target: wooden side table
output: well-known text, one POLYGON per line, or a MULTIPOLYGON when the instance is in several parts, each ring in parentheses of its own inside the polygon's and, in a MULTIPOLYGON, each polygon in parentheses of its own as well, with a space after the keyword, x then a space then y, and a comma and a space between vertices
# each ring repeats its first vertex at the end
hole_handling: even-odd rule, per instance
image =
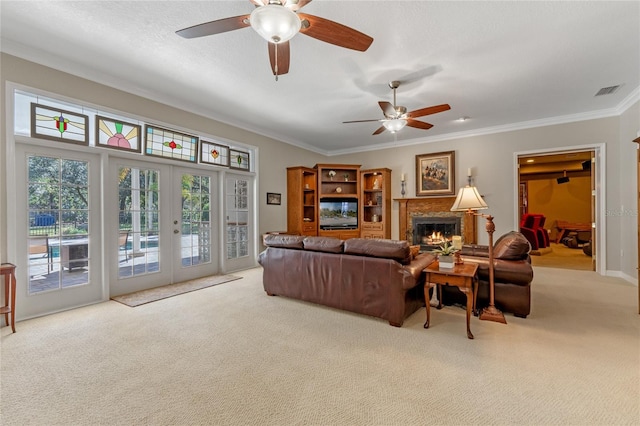
POLYGON ((438 309, 442 309, 442 294, 441 285, 457 286, 466 296, 467 301, 466 306, 466 317, 467 337, 472 340, 474 337, 470 329, 470 317, 472 312, 475 308, 474 303, 474 296, 477 292, 477 288, 478 284, 477 275, 478 264, 472 263, 468 263, 457 265, 450 269, 440 269, 438 260, 429 265, 424 271, 426 275, 424 290, 426 305, 426 321, 423 328, 429 328, 430 322, 430 303, 429 290, 435 285, 437 285, 438 295, 438 309))
POLYGON ((11 324, 12 332, 15 333, 15 310, 16 288, 16 281, 15 272, 16 266, 10 263, 2 263, 0 266, 0 273, 4 278, 4 297, 5 305, 0 308, 0 315, 5 315, 5 322, 7 325, 11 324), (11 314, 11 321, 9 324, 9 314, 11 314))

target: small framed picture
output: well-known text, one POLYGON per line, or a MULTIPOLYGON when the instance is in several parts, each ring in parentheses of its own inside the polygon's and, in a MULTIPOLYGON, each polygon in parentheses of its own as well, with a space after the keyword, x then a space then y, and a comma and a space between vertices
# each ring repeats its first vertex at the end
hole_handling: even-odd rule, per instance
POLYGON ((281 203, 281 194, 279 193, 267 193, 267 204, 270 205, 280 205, 281 203))
POLYGON ((438 196, 455 195, 455 151, 448 151, 436 153, 416 155, 416 196, 438 196))

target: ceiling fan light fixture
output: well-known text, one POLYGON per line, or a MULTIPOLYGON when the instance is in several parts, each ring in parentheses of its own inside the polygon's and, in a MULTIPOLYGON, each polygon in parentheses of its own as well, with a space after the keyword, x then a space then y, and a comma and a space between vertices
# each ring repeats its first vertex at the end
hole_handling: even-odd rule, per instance
POLYGON ((285 7, 278 3, 274 3, 259 7, 253 10, 250 16, 250 24, 255 31, 262 37, 269 42, 274 43, 281 43, 289 40, 298 33, 301 27, 301 22, 297 14, 289 8, 285 7))
POLYGON ((404 128, 407 123, 406 119, 395 118, 397 119, 394 119, 383 122, 383 126, 389 131, 392 133, 395 133, 404 128))

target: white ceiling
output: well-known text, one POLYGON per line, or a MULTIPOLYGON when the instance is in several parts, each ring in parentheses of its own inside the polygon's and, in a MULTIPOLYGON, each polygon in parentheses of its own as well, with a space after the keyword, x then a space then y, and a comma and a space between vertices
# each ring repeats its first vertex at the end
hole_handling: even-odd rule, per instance
POLYGON ((267 43, 250 28, 196 39, 181 39, 174 31, 200 23, 250 13, 254 7, 249 1, 5 1, 0 2, 1 24, 1 48, 4 52, 56 68, 324 154, 336 154, 585 119, 619 114, 640 97, 640 1, 530 1, 497 2, 481 1, 360 1, 314 0, 301 11, 335 21, 374 37, 373 43, 366 53, 348 50, 299 34, 291 40, 291 71, 276 82, 269 66, 267 43), (428 131, 408 127, 395 135, 387 132, 371 136, 381 123, 341 124, 345 121, 383 118, 378 101, 394 102, 389 80, 404 81, 397 92, 397 103, 411 110, 444 103, 450 104, 452 110, 421 118, 435 126, 428 131), (599 88, 622 85, 615 94, 594 97, 599 88), (463 115, 470 118, 463 122, 455 121, 463 115))

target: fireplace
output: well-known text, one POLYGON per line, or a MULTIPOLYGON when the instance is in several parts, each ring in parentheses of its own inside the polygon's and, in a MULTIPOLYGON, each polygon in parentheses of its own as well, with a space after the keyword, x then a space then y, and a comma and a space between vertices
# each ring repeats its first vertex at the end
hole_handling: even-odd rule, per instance
POLYGON ((442 231, 450 239, 452 235, 461 235, 464 244, 477 244, 477 238, 476 217, 462 212, 452 212, 451 207, 456 197, 424 197, 422 198, 404 198, 394 199, 399 205, 399 235, 400 239, 405 239, 413 244, 418 244, 422 245, 422 240, 417 240, 416 237, 420 231, 415 228, 414 219, 430 221, 435 220, 442 222, 446 225, 442 231), (447 226, 451 225, 451 221, 455 221, 456 228, 451 232, 447 226))
POLYGON ((451 242, 453 235, 461 235, 461 218, 456 216, 445 217, 427 215, 429 216, 412 216, 413 239, 412 244, 421 246, 421 250, 431 250, 437 247, 445 241, 451 242))

